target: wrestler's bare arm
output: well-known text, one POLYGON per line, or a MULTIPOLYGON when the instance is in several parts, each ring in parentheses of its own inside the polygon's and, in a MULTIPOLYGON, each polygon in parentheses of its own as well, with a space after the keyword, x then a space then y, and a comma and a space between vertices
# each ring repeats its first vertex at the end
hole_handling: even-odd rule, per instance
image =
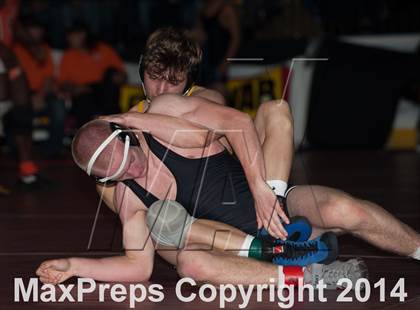
MULTIPOLYGON (((215 90, 206 88, 200 86, 196 86, 196 87, 191 95, 193 97, 200 97, 219 104, 224 106, 226 105, 226 101, 223 95, 219 92, 215 90)), ((220 137, 219 141, 230 153, 234 153, 233 152, 232 148, 225 136, 221 136, 223 137, 220 137)))
POLYGON ((186 97, 175 95, 161 95, 154 99, 149 109, 149 112, 156 113, 168 114, 179 117, 208 128, 217 133, 223 134, 227 138, 243 167, 251 188, 254 193, 252 186, 258 184, 266 187, 265 182, 265 169, 263 155, 259 139, 252 120, 247 114, 232 108, 220 105, 200 97, 186 97))
MULTIPOLYGON (((147 113, 128 112, 117 117, 113 116, 110 120, 122 123, 127 126, 143 130, 148 130, 158 138, 176 147, 202 147, 222 135, 226 136, 242 165, 253 193, 267 187, 264 181, 265 177, 265 170, 262 150, 253 122, 248 115, 235 109, 220 105, 199 97, 186 97, 175 95, 160 95, 154 99, 147 113), (195 125, 199 128, 206 128, 219 135, 201 135, 191 128, 195 125), (168 135, 175 134, 180 136, 177 140, 180 144, 171 143, 171 139, 168 135), (177 123, 174 118, 167 117, 165 122, 164 114, 184 119, 183 123, 177 123), (159 115, 163 116, 161 122, 156 121, 159 115), (191 131, 183 131, 189 127, 191 131)), ((274 197, 270 204, 274 203, 274 197)))
MULTIPOLYGON (((203 147, 203 139, 206 139, 205 143, 207 145, 216 140, 219 140, 232 154, 232 149, 225 136, 213 134, 206 136, 204 132, 200 135, 195 134, 192 136, 190 132, 187 141, 180 141, 180 137, 176 138, 176 140, 171 143, 176 147, 191 148, 191 142, 194 146, 192 147, 203 147), (194 142, 197 138, 198 142, 194 142)), ((191 97, 197 97, 205 99, 211 102, 219 104, 224 106, 226 103, 225 98, 218 91, 199 86, 195 86, 194 90, 191 95, 191 97)), ((188 129, 187 127, 192 125, 185 123, 181 123, 178 121, 172 120, 168 118, 167 120, 167 124, 172 123, 175 125, 179 124, 185 127, 177 127, 179 128, 188 129)), ((174 112, 171 107, 170 111, 162 111, 158 114, 177 116, 179 114, 174 112)), ((139 104, 138 104, 130 108, 129 112, 138 112, 139 104)), ((168 140, 154 134, 155 137, 165 142, 170 143, 170 141, 165 141, 168 140)), ((153 115, 155 109, 150 109, 150 107, 147 111, 148 115, 153 115)), ((153 119, 150 119, 150 122, 154 125, 153 119)), ((170 130, 166 132, 172 132, 170 130)), ((178 131, 178 136, 180 133, 178 131)))
POLYGON ((156 138, 175 147, 188 148, 201 148, 208 145, 213 141, 219 138, 222 134, 212 133, 210 129, 196 123, 168 114, 157 114, 152 112, 148 113, 128 112, 126 113, 107 116, 102 116, 101 119, 112 121, 124 126, 134 128, 143 131, 148 132, 156 138))
POLYGON ((125 255, 97 259, 77 258, 70 258, 70 262, 73 276, 86 277, 101 281, 147 281, 152 273, 153 268, 154 248, 149 236, 146 224, 146 211, 137 211, 123 223, 123 243, 125 250, 125 255))
POLYGON ((149 237, 149 232, 146 225, 146 211, 141 208, 134 208, 129 201, 122 201, 115 206, 115 203, 109 204, 114 200, 115 187, 108 188, 104 187, 98 187, 98 192, 103 192, 102 199, 114 212, 118 213, 122 221, 123 239, 123 244, 125 251, 125 255, 94 259, 88 258, 74 257, 66 259, 58 259, 46 261, 41 264, 36 272, 40 279, 44 283, 60 283, 73 276, 92 278, 101 281, 147 281, 149 278, 153 269, 154 249, 153 243, 149 237))
POLYGON ((114 186, 105 186, 97 184, 96 187, 97 192, 100 197, 101 202, 104 202, 106 206, 111 209, 114 213, 118 213, 116 208, 114 206, 114 193, 116 188, 115 184, 114 186))

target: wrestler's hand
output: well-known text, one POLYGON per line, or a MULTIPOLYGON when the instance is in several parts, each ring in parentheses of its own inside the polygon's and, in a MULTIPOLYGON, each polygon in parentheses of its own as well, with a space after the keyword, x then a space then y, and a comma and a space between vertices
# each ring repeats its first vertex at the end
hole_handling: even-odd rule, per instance
POLYGON ((74 275, 71 267, 71 263, 69 259, 65 258, 66 259, 57 259, 45 261, 40 265, 36 271, 36 273, 39 277, 42 283, 57 284, 63 282, 74 275))
POLYGON ((262 228, 264 226, 269 233, 274 237, 284 240, 287 238, 287 233, 281 222, 282 219, 287 225, 289 221, 283 209, 272 190, 268 186, 265 182, 261 182, 257 187, 258 188, 255 194, 253 193, 255 204, 258 228, 262 228))

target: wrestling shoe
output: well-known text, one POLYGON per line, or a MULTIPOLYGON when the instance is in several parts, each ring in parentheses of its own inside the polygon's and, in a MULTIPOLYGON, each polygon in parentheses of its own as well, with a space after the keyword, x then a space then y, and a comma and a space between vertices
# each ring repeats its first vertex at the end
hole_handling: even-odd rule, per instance
POLYGON ((305 266, 316 263, 329 264, 336 260, 338 253, 338 244, 336 235, 331 232, 327 232, 313 240, 302 242, 285 241, 277 240, 277 244, 273 248, 273 257, 272 261, 274 264, 286 266, 305 266))
MULTIPOLYGON (((287 241, 302 242, 307 241, 311 235, 312 231, 312 227, 308 220, 304 217, 300 216, 290 217, 290 223, 283 225, 288 234, 287 241)), ((276 239, 270 235, 266 229, 262 227, 258 232, 257 238, 270 239, 274 242, 276 239)))
MULTIPOLYGON (((366 265, 364 261, 361 258, 351 259, 347 261, 336 261, 328 265, 318 264, 314 264, 307 267, 305 271, 305 283, 310 283, 315 286, 322 280, 326 286, 327 289, 344 289, 347 283, 343 282, 339 287, 338 283, 337 283, 339 279, 346 278, 350 280, 352 284, 352 288, 354 289, 356 281, 361 278, 365 278, 368 279, 368 270, 366 265)), ((361 289, 365 289, 363 281, 361 282, 361 289)))

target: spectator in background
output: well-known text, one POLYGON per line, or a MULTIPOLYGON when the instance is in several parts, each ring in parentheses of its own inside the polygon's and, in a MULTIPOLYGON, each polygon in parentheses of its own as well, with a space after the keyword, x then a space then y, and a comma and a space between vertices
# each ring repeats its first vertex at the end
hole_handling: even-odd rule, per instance
POLYGON ((50 185, 49 181, 39 176, 39 169, 37 164, 33 161, 32 152, 32 123, 33 117, 29 88, 25 74, 16 57, 12 51, 4 45, 0 43, 0 104, 9 104, 10 108, 3 118, 3 123, 7 139, 16 151, 17 158, 19 162, 19 176, 18 187, 25 190, 29 190, 45 188, 50 185))
MULTIPOLYGON (((19 24, 16 19, 20 5, 20 0, 0 0, 0 25, 1 29, 0 34, 0 105, 7 105, 7 113, 2 118, 7 140, 14 147, 19 165, 19 173, 18 188, 26 190, 31 190, 45 188, 51 183, 39 175, 39 166, 33 161, 32 152, 32 109, 29 97, 29 89, 26 77, 14 53, 9 48, 14 40, 15 32, 21 34, 19 24)), ((0 188, 0 195, 8 194, 10 191, 4 188, 0 188)))
POLYGON ((17 26, 16 22, 20 7, 20 0, 0 0, 0 29, 1 27, 0 36, 0 41, 7 47, 11 47, 13 40, 15 31, 17 26))
POLYGON ((96 115, 118 113, 119 111, 118 103, 120 86, 126 81, 126 74, 124 70, 123 63, 121 59, 114 49, 102 42, 96 42, 90 34, 85 24, 78 22, 67 31, 68 48, 64 53, 60 64, 59 73, 59 79, 60 87, 64 94, 72 101, 72 114, 76 117, 78 126, 79 127, 91 119, 96 115))
POLYGON ((75 21, 82 20, 86 21, 91 31, 98 37, 108 42, 114 43, 117 37, 116 26, 118 20, 115 16, 119 6, 126 1, 108 0, 71 0, 67 1, 47 0, 22 0, 21 13, 24 16, 29 15, 33 16, 44 25, 49 31, 48 36, 50 45, 54 48, 64 49, 66 45, 65 35, 67 30, 75 21))
POLYGON ((193 37, 199 41, 203 47, 202 83, 206 86, 213 88, 224 94, 224 84, 227 78, 228 63, 227 59, 235 56, 239 47, 240 41, 240 28, 238 18, 234 8, 229 1, 223 0, 208 0, 204 2, 197 27, 192 33, 193 37))
POLYGON ((45 154, 48 157, 54 157, 60 154, 64 133, 65 110, 64 101, 59 99, 58 90, 54 76, 55 72, 52 57, 52 52, 50 48, 44 41, 44 27, 33 18, 27 17, 22 24, 27 38, 26 42, 16 42, 13 49, 28 79, 31 95, 31 101, 35 116, 47 115, 49 118, 49 129, 50 137, 45 149, 45 154))

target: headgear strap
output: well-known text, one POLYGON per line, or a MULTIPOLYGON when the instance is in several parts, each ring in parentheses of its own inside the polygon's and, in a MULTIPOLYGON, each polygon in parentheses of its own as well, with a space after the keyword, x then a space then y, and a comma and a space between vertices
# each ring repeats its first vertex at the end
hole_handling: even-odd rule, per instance
MULTIPOLYGON (((110 136, 107 137, 103 143, 99 146, 90 159, 88 163, 87 169, 87 173, 90 177, 92 168, 98 157, 113 139, 119 135, 124 130, 120 129, 116 129, 116 130, 112 132, 110 136)), ((118 177, 121 172, 126 164, 128 157, 128 153, 130 145, 130 137, 127 135, 125 138, 124 147, 124 151, 123 158, 120 165, 118 169, 112 176, 108 176, 100 179, 97 181, 104 183, 117 177, 118 177)))

